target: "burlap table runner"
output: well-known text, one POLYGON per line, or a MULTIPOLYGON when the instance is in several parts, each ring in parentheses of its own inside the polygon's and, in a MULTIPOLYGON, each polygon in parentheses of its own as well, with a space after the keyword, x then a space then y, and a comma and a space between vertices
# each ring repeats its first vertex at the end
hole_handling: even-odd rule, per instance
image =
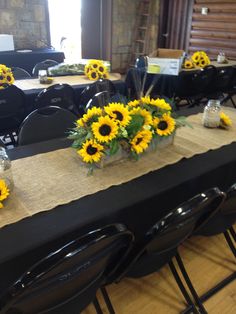
MULTIPOLYGON (((30 79, 16 80, 14 83, 17 87, 25 91, 27 90, 34 89, 43 89, 48 87, 52 85, 53 84, 65 84, 65 83, 73 86, 74 85, 87 85, 93 83, 94 81, 89 80, 86 76, 82 75, 74 75, 72 76, 63 76, 53 77, 53 81, 52 84, 41 84, 40 85, 38 77, 37 79, 30 79)), ((112 81, 121 79, 121 75, 118 73, 110 73, 109 78, 112 81)))
MULTIPOLYGON (((4 204, 4 208, 0 210, 0 227, 15 222, 23 218, 45 210, 49 210, 60 204, 65 204, 71 201, 107 188, 114 185, 118 185, 150 172, 161 168, 167 165, 175 163, 182 159, 183 157, 188 158, 198 154, 206 152, 211 149, 215 149, 236 141, 236 127, 234 122, 232 128, 228 130, 204 128, 201 123, 202 113, 188 117, 188 121, 192 124, 193 129, 186 127, 179 129, 174 140, 174 144, 162 149, 144 154, 138 162, 125 160, 117 164, 111 165, 105 168, 95 170, 93 176, 87 176, 87 169, 80 161, 75 150, 71 148, 62 149, 17 160, 12 162, 12 168, 15 184, 15 188, 8 200, 4 204)), ((223 111, 229 114, 233 121, 236 121, 236 109, 228 108, 223 111)))

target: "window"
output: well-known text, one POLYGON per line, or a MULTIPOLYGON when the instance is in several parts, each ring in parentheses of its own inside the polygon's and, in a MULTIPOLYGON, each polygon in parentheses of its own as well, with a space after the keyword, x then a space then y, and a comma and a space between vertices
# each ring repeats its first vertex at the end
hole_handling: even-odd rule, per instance
POLYGON ((81 57, 81 0, 48 0, 50 26, 51 44, 55 49, 64 51, 66 60, 66 62, 77 62, 81 57))

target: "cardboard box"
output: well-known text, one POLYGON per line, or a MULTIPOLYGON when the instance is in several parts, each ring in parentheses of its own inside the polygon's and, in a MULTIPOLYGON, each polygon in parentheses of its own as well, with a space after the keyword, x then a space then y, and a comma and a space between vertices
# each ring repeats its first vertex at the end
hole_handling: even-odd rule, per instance
POLYGON ((157 50, 150 54, 148 58, 148 65, 147 72, 153 74, 163 74, 174 75, 178 75, 181 69, 184 55, 184 51, 182 50, 166 49, 157 49, 157 50))
POLYGON ((1 34, 0 35, 0 51, 10 51, 14 50, 14 46, 13 35, 1 34))

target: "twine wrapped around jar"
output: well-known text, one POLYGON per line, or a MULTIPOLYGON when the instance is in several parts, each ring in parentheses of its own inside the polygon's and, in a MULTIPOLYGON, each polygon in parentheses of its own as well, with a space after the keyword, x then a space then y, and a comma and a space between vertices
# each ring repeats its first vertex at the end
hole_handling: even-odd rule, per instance
POLYGON ((219 127, 220 123, 220 113, 221 107, 220 102, 221 101, 217 100, 212 99, 214 100, 209 100, 207 104, 204 109, 203 117, 202 121, 204 126, 207 127, 211 128, 215 128, 219 127))

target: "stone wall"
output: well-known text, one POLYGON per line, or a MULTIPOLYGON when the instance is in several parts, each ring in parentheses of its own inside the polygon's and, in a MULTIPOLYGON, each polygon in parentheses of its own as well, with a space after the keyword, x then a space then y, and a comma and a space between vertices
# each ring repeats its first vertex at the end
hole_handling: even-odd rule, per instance
POLYGON ((49 33, 48 28, 47 13, 47 0, 0 0, 0 34, 12 34, 14 38, 15 49, 34 48, 44 47, 47 46, 49 33))
MULTIPOLYGON (((137 24, 137 20, 139 5, 140 0, 113 0, 113 8, 112 31, 112 70, 115 71, 125 72, 129 66, 132 46, 134 39, 135 28, 135 24, 137 24)), ((159 0, 152 0, 152 7, 151 24, 149 32, 150 36, 148 52, 151 52, 157 48, 158 25, 159 13, 159 0)))

